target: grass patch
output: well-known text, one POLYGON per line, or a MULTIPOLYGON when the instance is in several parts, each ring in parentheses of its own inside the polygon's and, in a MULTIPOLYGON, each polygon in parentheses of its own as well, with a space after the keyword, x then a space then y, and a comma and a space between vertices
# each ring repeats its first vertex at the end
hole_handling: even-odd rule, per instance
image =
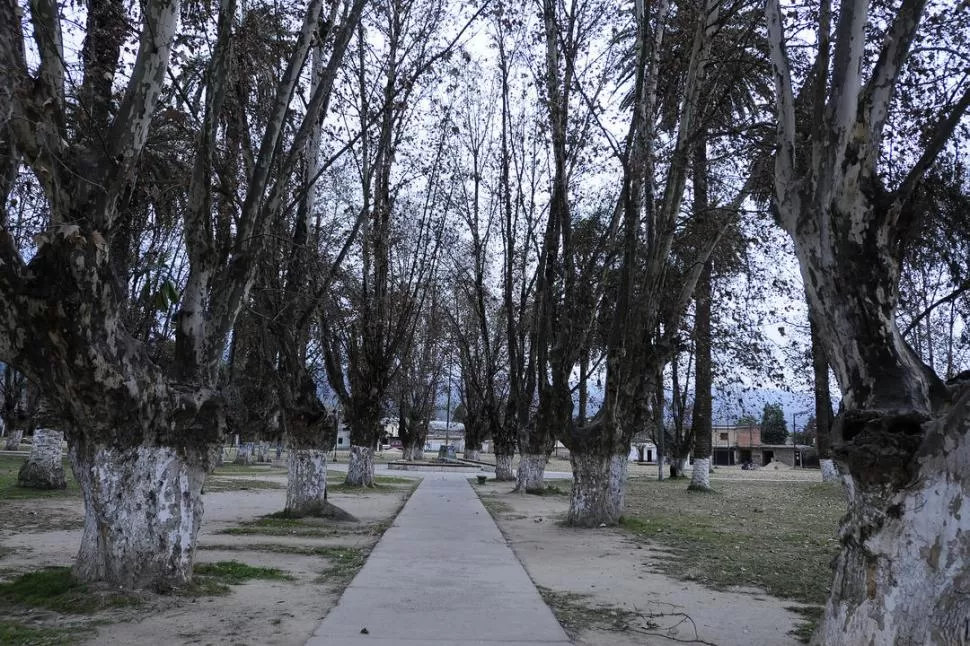
POLYGON ((238 561, 234 560, 211 563, 199 563, 194 566, 192 582, 187 586, 177 592, 187 596, 218 596, 228 594, 230 590, 229 586, 241 584, 253 579, 288 581, 294 580, 293 576, 277 568, 269 568, 252 566, 238 561))
POLYGON ((259 544, 241 544, 235 545, 223 544, 201 545, 197 548, 200 550, 217 551, 249 551, 275 553, 308 556, 316 556, 329 557, 335 548, 324 546, 308 546, 292 545, 269 543, 263 543, 259 544))
MULTIPOLYGON (((795 600, 819 608, 827 599, 832 573, 829 565, 839 548, 836 532, 837 524, 846 507, 843 493, 838 483, 718 481, 717 493, 702 496, 687 491, 682 482, 660 482, 645 479, 629 481, 627 497, 627 515, 620 524, 636 535, 667 549, 672 556, 656 561, 660 570, 673 576, 721 589, 733 586, 751 586, 761 588, 773 596, 795 600)), ((801 614, 808 615, 816 611, 806 610, 801 614)))
POLYGON ((551 481, 544 481, 544 488, 538 488, 526 489, 526 493, 531 495, 548 496, 568 496, 571 492, 571 482, 564 488, 559 487, 557 483, 565 483, 568 481, 558 480, 551 481))
POLYGON ((204 493, 269 489, 284 489, 285 485, 277 482, 257 479, 243 479, 224 477, 208 478, 204 488, 204 493))
POLYGON ((336 535, 340 532, 335 528, 326 526, 319 521, 315 522, 311 519, 302 519, 269 516, 242 523, 236 527, 225 529, 220 533, 232 535, 300 536, 305 537, 324 537, 336 535))
POLYGON ((338 474, 341 476, 332 484, 328 476, 328 493, 341 493, 360 494, 376 492, 385 492, 398 490, 406 486, 415 487, 420 484, 421 479, 417 478, 409 478, 389 476, 375 476, 373 487, 362 487, 347 485, 344 480, 345 474, 338 474))
POLYGON ((277 568, 257 567, 233 560, 210 563, 204 563, 196 564, 193 570, 193 576, 214 578, 227 585, 238 585, 253 579, 287 581, 294 580, 293 576, 277 568))
POLYGON ((790 633, 797 639, 804 643, 809 643, 811 638, 823 616, 825 607, 813 605, 811 606, 790 606, 785 609, 802 616, 801 620, 790 633))
POLYGON ((481 502, 493 517, 499 514, 513 512, 513 507, 509 504, 493 496, 487 495, 479 495, 481 502))
POLYGON ((9 582, 0 583, 0 600, 10 604, 47 609, 66 614, 90 614, 107 608, 140 605, 141 600, 135 597, 115 592, 105 592, 93 590, 75 578, 68 567, 52 567, 24 574, 9 582))
POLYGON ((280 474, 287 474, 287 469, 276 467, 269 465, 248 465, 229 463, 224 463, 213 470, 212 475, 257 475, 280 474))
POLYGON ((56 498, 80 496, 80 489, 67 460, 63 462, 68 485, 67 489, 55 490, 43 490, 24 488, 17 486, 17 477, 20 469, 27 458, 19 456, 2 455, 0 459, 0 501, 18 500, 44 498, 56 498))
POLYGON ((331 566, 322 572, 318 581, 334 585, 341 589, 345 588, 363 566, 366 559, 367 553, 362 548, 342 547, 317 548, 324 553, 319 554, 331 560, 331 566))
POLYGON ((0 620, 0 645, 21 646, 70 646, 86 635, 82 634, 83 631, 77 628, 51 628, 30 626, 14 621, 0 620))
POLYGON ((540 586, 536 586, 542 597, 554 612, 557 619, 571 638, 575 639, 580 630, 592 629, 623 632, 630 629, 633 621, 639 618, 638 614, 630 610, 592 602, 589 595, 570 592, 559 592, 540 586))

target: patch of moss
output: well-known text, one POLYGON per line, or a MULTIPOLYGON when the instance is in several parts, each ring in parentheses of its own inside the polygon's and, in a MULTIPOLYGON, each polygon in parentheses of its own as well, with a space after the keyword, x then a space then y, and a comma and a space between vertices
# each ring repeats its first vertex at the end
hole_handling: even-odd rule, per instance
POLYGON ((114 607, 139 605, 142 601, 136 597, 119 593, 92 590, 88 585, 78 581, 68 567, 52 567, 21 575, 12 581, 0 584, 0 600, 17 605, 47 609, 67 614, 87 614, 114 607))

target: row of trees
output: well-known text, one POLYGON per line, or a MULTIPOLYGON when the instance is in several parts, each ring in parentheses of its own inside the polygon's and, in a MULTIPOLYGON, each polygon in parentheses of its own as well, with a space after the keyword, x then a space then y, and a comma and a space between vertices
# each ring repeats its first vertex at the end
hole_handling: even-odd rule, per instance
POLYGON ((749 319, 726 303, 753 297, 736 289, 752 256, 784 258, 761 208, 767 204, 797 260, 807 300, 820 454, 828 457, 828 431, 851 498, 833 590, 819 637, 825 643, 952 643, 970 612, 961 587, 967 576, 966 466, 970 461, 964 386, 944 384, 965 358, 967 232, 958 145, 952 143, 970 100, 956 61, 967 55, 966 8, 904 0, 898 8, 854 0, 788 8, 722 0, 613 3, 600 0, 459 3, 446 0, 311 0, 297 7, 231 0, 205 5, 149 0, 134 9, 115 0, 93 0, 70 15, 54 0, 2 0, 0 15, 0 360, 38 387, 63 421, 86 508, 84 538, 75 569, 79 577, 132 587, 181 585, 189 577, 201 515, 200 490, 226 428, 281 434, 290 446, 289 512, 325 512, 326 458, 337 426, 320 393, 339 401, 352 432, 347 484, 370 486, 380 418, 396 414, 410 458, 420 455, 424 432, 449 372, 457 374, 471 455, 486 436, 494 440, 497 476, 525 491, 542 486, 546 457, 557 438, 570 449, 574 480, 567 522, 581 527, 616 523, 623 511, 627 458, 633 434, 674 419, 672 455, 696 457, 692 488, 707 489, 716 358, 727 347, 740 362, 758 363, 766 350, 737 342, 749 319), (841 413, 831 422, 829 368, 842 394, 841 413))

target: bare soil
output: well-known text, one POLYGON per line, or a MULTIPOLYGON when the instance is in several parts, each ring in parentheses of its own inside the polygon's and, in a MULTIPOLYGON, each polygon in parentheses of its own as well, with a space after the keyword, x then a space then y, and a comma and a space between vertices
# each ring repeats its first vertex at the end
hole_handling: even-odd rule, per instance
MULTIPOLYGON (((658 545, 643 542, 629 532, 617 528, 575 529, 560 525, 568 508, 568 496, 554 493, 540 496, 512 493, 510 484, 490 481, 484 485, 473 484, 521 562, 578 646, 640 646, 678 643, 715 644, 719 646, 794 646, 800 642, 790 633, 802 619, 788 609, 795 603, 775 598, 753 588, 717 589, 661 574, 658 564, 671 556, 658 545)), ((557 486, 565 494, 570 490, 568 481, 557 486)))
MULTIPOLYGON (((141 594, 141 605, 109 609, 90 616, 66 615, 17 606, 0 607, 5 619, 37 630, 62 629, 51 642, 40 639, 34 643, 181 645, 303 645, 324 617, 414 488, 406 483, 387 484, 366 493, 333 493, 328 500, 357 517, 358 523, 337 523, 320 519, 293 520, 265 518, 283 508, 285 500, 285 476, 278 473, 242 470, 237 474, 218 474, 204 497, 205 511, 196 562, 238 561, 253 566, 279 568, 290 580, 253 580, 232 586, 225 596, 141 594)), ((79 545, 84 507, 79 496, 0 501, 0 582, 46 566, 71 566, 79 545)))

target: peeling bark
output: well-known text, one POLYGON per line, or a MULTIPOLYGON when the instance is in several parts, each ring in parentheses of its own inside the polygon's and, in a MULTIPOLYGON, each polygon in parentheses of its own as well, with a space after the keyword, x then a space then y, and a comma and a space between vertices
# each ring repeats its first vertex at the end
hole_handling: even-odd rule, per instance
POLYGON ((373 452, 371 448, 357 445, 352 445, 348 462, 348 468, 345 483, 350 486, 365 487, 372 487, 374 484, 374 473, 373 452))
POLYGON ((545 490, 544 476, 544 472, 547 462, 547 455, 543 453, 541 454, 522 454, 520 460, 517 472, 515 491, 526 493, 532 491, 541 490, 545 490))
POLYGON ((614 525, 618 523, 624 509, 626 480, 628 467, 627 455, 599 456, 572 452, 570 457, 574 478, 566 524, 581 527, 597 527, 603 525, 614 525))
POLYGON ((290 448, 288 459, 288 473, 286 503, 284 511, 295 516, 312 515, 322 509, 327 497, 327 449, 290 448))
MULTIPOLYGON (((905 464, 898 464, 908 474, 904 481, 872 481, 873 471, 861 478, 858 465, 849 464, 851 476, 845 478, 850 511, 839 532, 843 548, 837 560, 833 592, 814 643, 829 646, 848 646, 860 643, 949 645, 966 643, 970 611, 970 519, 970 480, 967 476, 967 466, 970 462, 970 389, 964 388, 957 402, 940 417, 916 426, 924 435, 917 438, 916 447, 905 464)), ((866 419, 858 433, 877 443, 894 424, 910 425, 910 421, 885 416, 866 419)), ((876 445, 870 448, 872 459, 884 459, 876 445)))
POLYGON ((501 454, 496 453, 496 465, 495 476, 497 481, 516 481, 516 475, 513 469, 513 456, 511 453, 501 454))
POLYGON ((184 447, 180 449, 162 446, 143 445, 122 449, 106 444, 84 440, 73 444, 70 453, 75 475, 80 485, 86 508, 84 531, 73 573, 82 581, 103 581, 129 589, 149 587, 160 590, 181 587, 191 578, 196 540, 203 514, 202 487, 216 447, 184 447))

